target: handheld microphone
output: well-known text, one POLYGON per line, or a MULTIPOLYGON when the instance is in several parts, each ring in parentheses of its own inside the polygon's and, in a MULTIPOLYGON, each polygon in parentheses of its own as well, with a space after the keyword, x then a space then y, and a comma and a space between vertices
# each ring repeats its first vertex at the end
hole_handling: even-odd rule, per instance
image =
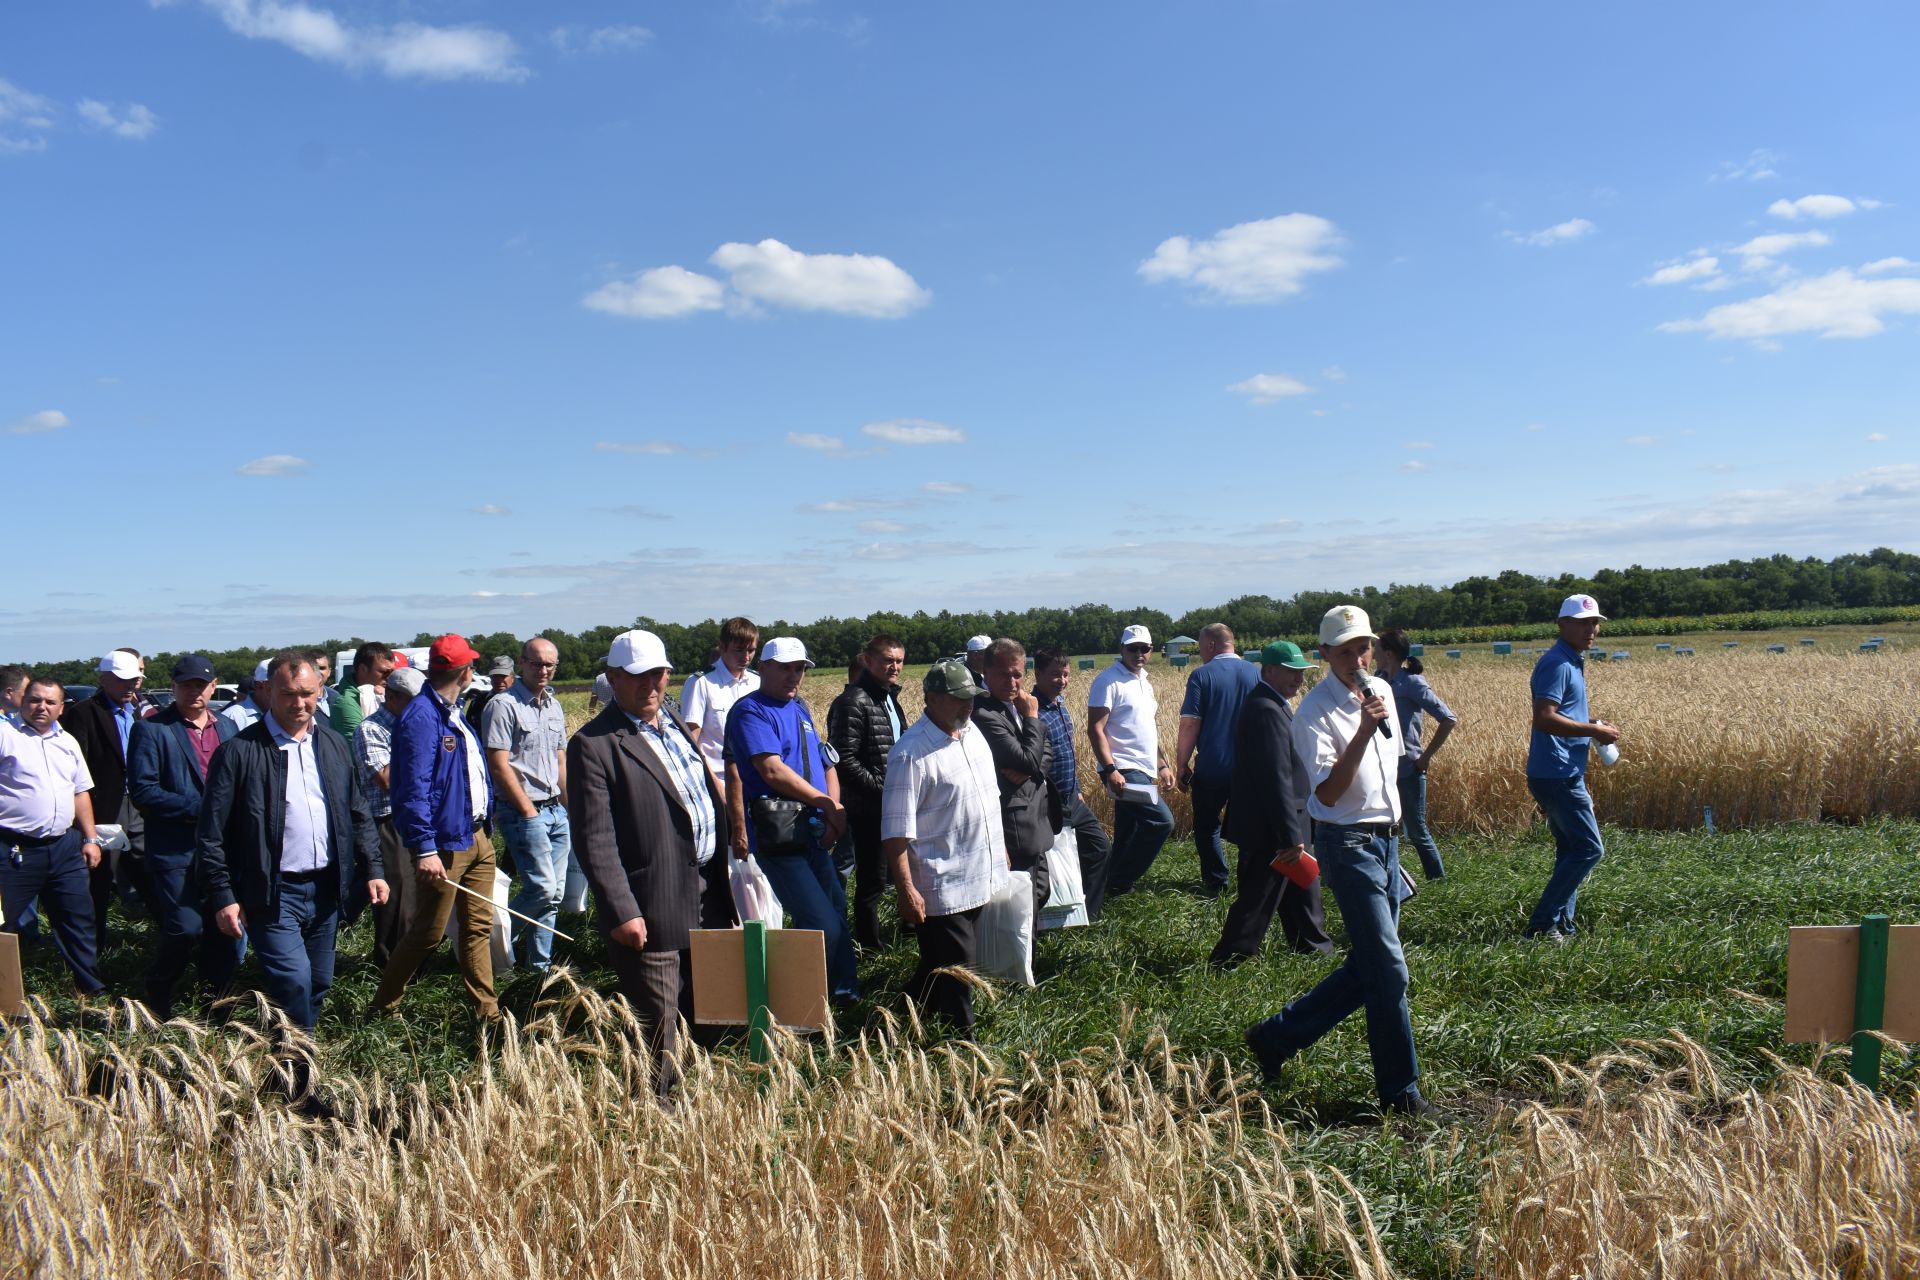
MULTIPOLYGON (((1363 672, 1356 671, 1356 682, 1359 692, 1363 699, 1373 696, 1367 678, 1363 672)), ((1393 739, 1393 733, 1390 721, 1392 717, 1390 716, 1379 723, 1378 730, 1386 739, 1393 739)))

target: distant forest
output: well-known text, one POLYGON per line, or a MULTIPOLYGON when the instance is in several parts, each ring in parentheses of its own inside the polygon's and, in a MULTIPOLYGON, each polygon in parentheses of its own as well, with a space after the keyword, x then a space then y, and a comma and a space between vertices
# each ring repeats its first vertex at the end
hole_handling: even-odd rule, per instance
MULTIPOLYGON (((1451 643, 1549 635, 1561 600, 1577 591, 1594 594, 1608 615, 1613 634, 1675 633, 1711 629, 1752 630, 1842 622, 1872 624, 1911 615, 1920 602, 1920 556, 1880 548, 1827 561, 1779 556, 1690 568, 1601 570, 1592 576, 1542 578, 1510 570, 1493 577, 1469 577, 1443 587, 1398 584, 1345 591, 1305 591, 1285 599, 1250 594, 1176 616, 1152 607, 1121 609, 1095 604, 986 613, 877 613, 864 618, 825 618, 809 623, 756 619, 762 636, 798 635, 821 666, 843 666, 878 631, 900 638, 912 663, 958 652, 973 633, 1018 637, 1030 650, 1055 645, 1074 655, 1113 652, 1122 625, 1144 621, 1159 642, 1225 621, 1244 645, 1283 637, 1310 643, 1322 614, 1335 603, 1359 603, 1377 626, 1402 626, 1424 643, 1451 643)), ((691 625, 659 622, 644 616, 575 633, 552 628, 539 633, 559 648, 562 681, 586 680, 597 672, 613 635, 635 625, 660 634, 678 673, 705 666, 720 629, 715 618, 691 625)), ((275 649, 208 651, 222 679, 238 678, 275 649)), ((35 667, 66 683, 89 683, 98 655, 35 667)), ((507 633, 467 634, 480 653, 517 655, 522 637, 507 633)), ((163 687, 173 654, 149 654, 150 681, 163 687)), ((315 639, 309 647, 329 652, 355 647, 361 637, 315 639)), ((424 632, 409 638, 380 637, 394 644, 426 645, 434 636, 424 632)))

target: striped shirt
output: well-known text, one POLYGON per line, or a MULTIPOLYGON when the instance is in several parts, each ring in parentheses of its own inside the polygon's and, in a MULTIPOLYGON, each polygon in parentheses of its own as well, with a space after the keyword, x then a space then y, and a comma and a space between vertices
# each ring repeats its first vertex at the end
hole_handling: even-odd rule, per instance
POLYGON ((707 785, 708 773, 701 754, 683 732, 665 716, 658 716, 652 725, 628 714, 640 734, 662 763, 692 821, 693 842, 698 863, 705 866, 716 851, 717 820, 707 785))
POLYGON ((1080 790, 1074 741, 1074 727, 1070 712, 1063 699, 1040 703, 1039 714, 1046 726, 1051 750, 1048 777, 1056 792, 1064 802, 1077 795, 1080 790))

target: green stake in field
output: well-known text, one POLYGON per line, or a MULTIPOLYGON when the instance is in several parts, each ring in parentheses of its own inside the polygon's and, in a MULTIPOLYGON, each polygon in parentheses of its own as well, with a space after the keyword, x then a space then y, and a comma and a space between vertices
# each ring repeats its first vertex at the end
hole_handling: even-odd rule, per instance
POLYGON ((1890 930, 1889 916, 1883 914, 1869 914, 1862 919, 1859 931, 1859 951, 1854 1008, 1851 1071, 1852 1079, 1870 1089, 1877 1090, 1880 1085, 1882 1046, 1877 1034, 1882 1028, 1885 1014, 1890 930))
POLYGON ((770 1017, 766 925, 759 921, 745 922, 742 930, 745 959, 746 993, 749 1017, 749 1047, 752 1061, 765 1064, 770 1058, 770 1017))

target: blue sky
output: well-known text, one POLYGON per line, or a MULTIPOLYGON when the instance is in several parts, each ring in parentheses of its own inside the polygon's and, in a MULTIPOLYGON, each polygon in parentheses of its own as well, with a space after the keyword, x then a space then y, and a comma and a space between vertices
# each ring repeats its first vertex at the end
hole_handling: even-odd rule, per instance
POLYGON ((1527 571, 1920 546, 1920 171, 1913 163, 1920 11, 1907 4, 1528 6, 857 4, 834 0, 557 3, 22 0, 0 14, 0 461, 16 479, 15 568, 0 632, 4 658, 492 629, 748 614, 763 618, 1106 601, 1179 610, 1235 595, 1527 571))

